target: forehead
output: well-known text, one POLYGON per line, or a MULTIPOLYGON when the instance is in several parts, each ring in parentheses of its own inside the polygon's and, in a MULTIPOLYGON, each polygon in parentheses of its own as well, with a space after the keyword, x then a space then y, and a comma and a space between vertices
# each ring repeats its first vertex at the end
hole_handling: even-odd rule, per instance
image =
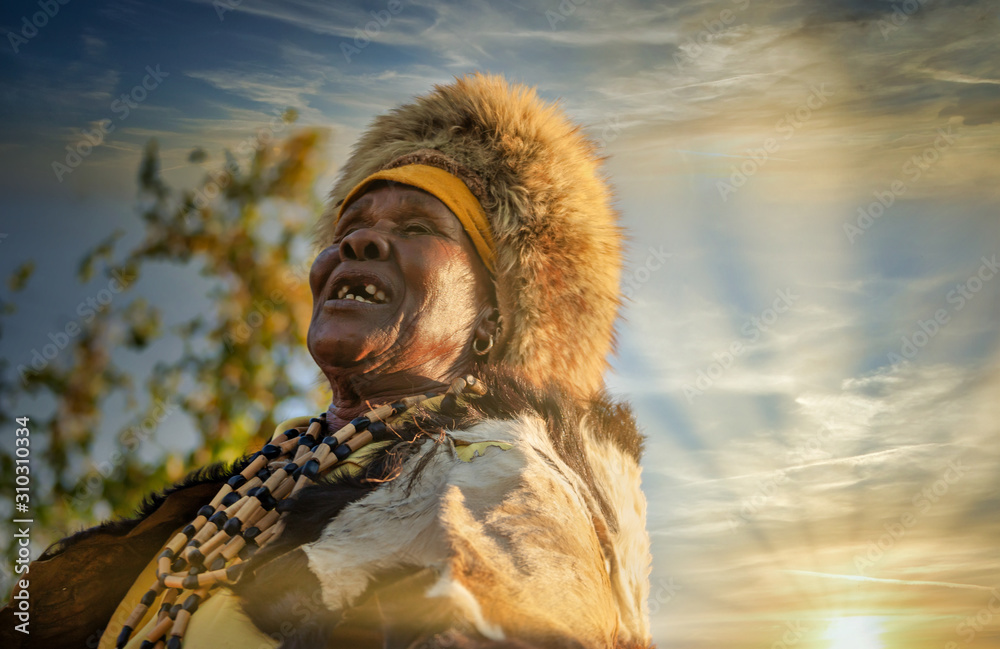
POLYGON ((401 211, 405 213, 416 210, 431 216, 454 216, 445 204, 433 195, 419 188, 399 183, 388 184, 384 181, 376 181, 344 209, 341 221, 351 217, 361 217, 375 212, 384 217, 401 211))

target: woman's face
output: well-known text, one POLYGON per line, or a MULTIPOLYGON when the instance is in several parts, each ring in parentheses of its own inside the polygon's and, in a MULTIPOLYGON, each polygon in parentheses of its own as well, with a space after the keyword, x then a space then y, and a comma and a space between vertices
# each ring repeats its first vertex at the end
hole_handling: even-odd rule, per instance
POLYGON ((310 279, 314 308, 308 338, 309 351, 329 378, 346 374, 406 373, 431 378, 446 377, 464 362, 471 362, 471 346, 477 319, 491 300, 491 283, 487 271, 457 217, 437 198, 411 186, 381 183, 348 205, 338 224, 334 243, 319 254, 311 268, 310 279))

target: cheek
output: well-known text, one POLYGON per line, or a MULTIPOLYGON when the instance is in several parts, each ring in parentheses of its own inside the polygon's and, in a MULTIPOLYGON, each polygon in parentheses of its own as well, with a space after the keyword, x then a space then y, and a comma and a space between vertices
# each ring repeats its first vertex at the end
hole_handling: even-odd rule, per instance
POLYGON ((476 281, 474 272, 462 248, 444 243, 437 243, 426 247, 412 258, 420 261, 411 270, 416 272, 407 273, 413 280, 407 283, 413 288, 412 295, 417 301, 417 312, 422 319, 432 318, 434 326, 462 327, 476 307, 476 281))
POLYGON ((331 247, 321 252, 317 257, 310 270, 309 279, 310 287, 314 300, 322 290, 326 281, 337 262, 337 252, 331 247))
POLYGON ((451 308, 464 308, 475 299, 476 276, 473 269, 462 249, 454 246, 442 246, 435 258, 435 271, 430 279, 434 289, 443 293, 443 297, 451 308))

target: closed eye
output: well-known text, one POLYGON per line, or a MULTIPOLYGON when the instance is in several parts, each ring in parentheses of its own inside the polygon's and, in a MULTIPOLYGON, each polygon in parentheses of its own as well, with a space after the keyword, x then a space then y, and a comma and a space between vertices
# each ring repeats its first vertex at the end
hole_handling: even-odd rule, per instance
POLYGON ((435 230, 429 225, 419 222, 412 222, 405 225, 402 230, 405 234, 434 234, 435 230))

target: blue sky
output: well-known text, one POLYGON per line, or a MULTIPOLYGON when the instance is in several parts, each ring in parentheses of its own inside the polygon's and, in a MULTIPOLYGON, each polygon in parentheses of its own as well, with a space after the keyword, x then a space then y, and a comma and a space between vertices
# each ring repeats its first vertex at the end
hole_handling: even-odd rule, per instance
MULTIPOLYGON (((32 37, 0 44, 4 120, 0 126, 0 272, 30 258, 45 258, 18 315, 5 329, 4 356, 13 359, 38 344, 38 331, 58 327, 90 289, 73 285, 75 259, 117 227, 138 238, 142 225, 132 217, 137 163, 146 140, 159 139, 167 178, 177 184, 192 182, 204 171, 183 162, 192 147, 233 148, 287 107, 298 109, 301 123, 329 128, 332 145, 324 189, 371 117, 458 74, 479 70, 505 74, 563 105, 603 147, 630 239, 624 316, 609 389, 632 400, 649 441, 644 473, 654 551, 651 608, 655 638, 663 647, 773 646, 792 632, 801 648, 1000 646, 1000 614, 980 615, 1000 581, 995 539, 1000 538, 1000 362, 1000 282, 992 268, 1000 252, 1000 73, 1000 8, 992 2, 731 1, 629 2, 370 2, 89 2, 70 0, 32 37), (103 120, 113 129, 59 181, 53 168, 103 120), (135 102, 124 115, 122 93, 135 102)), ((175 309, 198 309, 197 286, 177 269, 142 288, 175 309)), ((0 27, 18 34, 39 6, 21 0, 4 5, 0 27)))

